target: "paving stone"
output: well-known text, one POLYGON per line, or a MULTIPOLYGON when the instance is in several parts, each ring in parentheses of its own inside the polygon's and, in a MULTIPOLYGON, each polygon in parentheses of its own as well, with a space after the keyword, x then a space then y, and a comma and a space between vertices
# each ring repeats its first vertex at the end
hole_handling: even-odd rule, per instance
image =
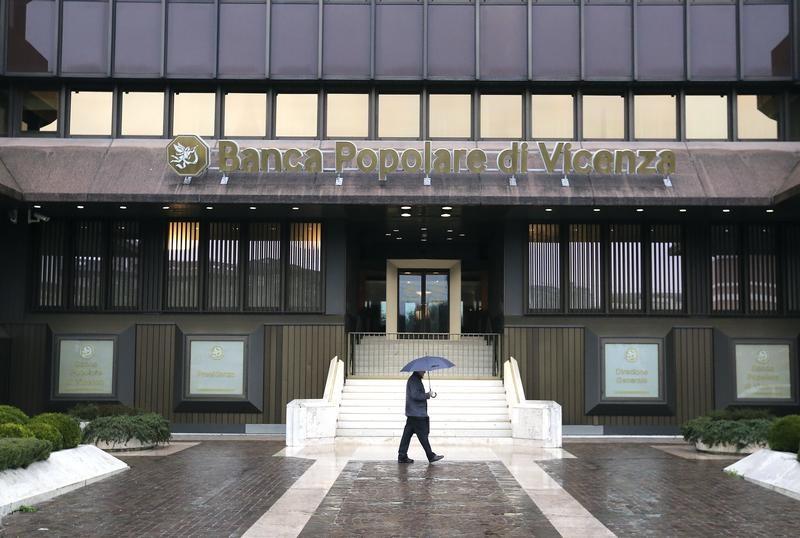
POLYGON ((563 447, 578 458, 539 462, 541 467, 610 530, 619 536, 676 536, 699 537, 723 536, 774 537, 797 537, 800 526, 800 502, 735 477, 726 475, 722 470, 731 461, 686 460, 645 445, 569 444, 563 447))
POLYGON ((500 462, 471 462, 401 465, 393 462, 349 462, 302 532, 303 537, 388 536, 486 536, 553 537, 560 536, 500 462))
POLYGON ((272 457, 284 447, 282 442, 210 441, 169 456, 125 459, 131 470, 37 505, 39 511, 32 513, 15 513, 4 517, 0 523, 0 536, 20 536, 41 535, 94 537, 99 536, 130 537, 153 536, 240 536, 307 470, 313 462, 301 459, 272 457), (36 531, 46 527, 50 532, 36 531))

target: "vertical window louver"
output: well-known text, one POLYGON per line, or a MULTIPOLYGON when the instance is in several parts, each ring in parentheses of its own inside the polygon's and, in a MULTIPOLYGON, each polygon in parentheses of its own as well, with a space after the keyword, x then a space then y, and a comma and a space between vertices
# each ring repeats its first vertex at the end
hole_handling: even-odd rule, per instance
POLYGON ((200 305, 200 275, 199 248, 200 224, 196 222, 169 222, 167 248, 166 293, 166 309, 198 309, 200 305))
POLYGON ((289 244, 287 266, 286 310, 297 312, 314 312, 322 310, 323 301, 321 235, 322 227, 320 223, 291 223, 289 231, 289 244))
POLYGON ((738 225, 716 225, 711 227, 711 287, 712 311, 717 313, 726 312, 737 312, 741 310, 740 289, 740 237, 738 225))
POLYGON ((650 309, 655 312, 683 312, 683 292, 684 288, 683 273, 683 253, 682 230, 680 225, 652 225, 650 229, 650 273, 651 277, 650 296, 650 309))
POLYGON ((786 309, 790 312, 800 312, 800 248, 796 247, 800 244, 800 225, 787 225, 784 230, 783 241, 783 252, 785 259, 784 269, 785 279, 785 285, 786 309))
POLYGON ((139 305, 139 282, 141 247, 141 241, 139 223, 135 221, 115 222, 111 227, 111 268, 110 305, 112 309, 130 310, 137 309, 139 305))
POLYGON ((769 225, 752 225, 747 227, 747 245, 748 249, 747 264, 748 286, 748 311, 763 313, 776 313, 779 307, 777 278, 777 240, 775 228, 769 225))
POLYGON ((617 224, 609 226, 610 280, 610 307, 611 311, 626 312, 641 311, 643 307, 642 290, 642 258, 641 226, 632 224, 624 225, 617 224))
POLYGON ((281 267, 282 263, 281 242, 281 226, 277 223, 251 223, 249 229, 249 246, 247 256, 247 308, 254 310, 281 310, 281 267))
POLYGON ((79 309, 99 309, 103 307, 103 270, 105 253, 104 234, 104 227, 101 222, 87 221, 78 221, 76 225, 72 273, 72 305, 79 309))
POLYGON ((556 311, 561 309, 561 259, 560 228, 559 224, 530 224, 529 228, 528 249, 528 310, 533 311, 556 311))
POLYGON ((601 225, 580 224, 582 225, 569 225, 569 309, 575 311, 600 311, 602 307, 601 266, 601 225))
POLYGON ((65 266, 64 262, 66 241, 66 226, 57 222, 51 222, 40 225, 40 238, 38 264, 38 283, 35 304, 37 308, 43 309, 60 308, 64 306, 64 272, 65 266))
POLYGON ((239 298, 240 282, 240 265, 239 261, 240 249, 240 225, 236 223, 210 223, 207 245, 207 282, 206 291, 207 311, 223 311, 238 310, 240 302, 239 298))

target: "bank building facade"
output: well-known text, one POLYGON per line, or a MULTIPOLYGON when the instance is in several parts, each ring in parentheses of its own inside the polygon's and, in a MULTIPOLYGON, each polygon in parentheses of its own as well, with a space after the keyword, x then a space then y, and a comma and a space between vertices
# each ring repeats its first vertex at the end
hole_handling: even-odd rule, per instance
POLYGON ((684 421, 733 404, 797 412, 800 290, 800 5, 790 0, 2 0, 0 26, 0 400, 34 413, 90 401, 120 403, 163 414, 176 432, 281 433, 310 400, 333 405, 333 436, 398 436, 403 420, 399 368, 416 355, 445 356, 457 366, 430 376, 441 400, 431 413, 441 436, 509 438, 513 433, 513 395, 557 408, 565 435, 676 434, 684 421))

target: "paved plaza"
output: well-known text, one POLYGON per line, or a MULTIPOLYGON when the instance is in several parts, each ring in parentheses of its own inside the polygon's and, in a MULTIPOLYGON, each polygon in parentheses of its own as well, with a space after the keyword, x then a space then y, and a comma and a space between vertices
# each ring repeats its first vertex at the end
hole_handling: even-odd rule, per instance
POLYGON ((429 466, 415 440, 409 455, 418 461, 410 465, 397 465, 395 443, 352 444, 291 449, 274 440, 206 440, 160 457, 122 456, 131 470, 40 504, 36 512, 10 514, 0 522, 0 536, 243 536, 264 537, 295 536, 537 536, 796 536, 800 523, 800 502, 721 472, 733 460, 685 458, 674 448, 655 447, 658 443, 567 442, 563 449, 538 449, 507 444, 433 445, 446 459, 429 466))

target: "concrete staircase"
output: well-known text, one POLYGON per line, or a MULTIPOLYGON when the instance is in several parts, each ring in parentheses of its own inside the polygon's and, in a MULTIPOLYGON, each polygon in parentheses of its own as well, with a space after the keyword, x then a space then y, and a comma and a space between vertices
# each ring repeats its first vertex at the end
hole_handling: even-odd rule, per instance
MULTIPOLYGON (((511 439, 511 425, 505 391, 502 380, 470 379, 433 379, 433 389, 437 394, 437 398, 428 400, 428 412, 431 419, 431 438, 437 440, 454 438, 491 439, 511 439)), ((336 439, 400 438, 405 424, 405 379, 369 379, 347 378, 344 387, 338 417, 336 439)), ((423 384, 428 388, 427 376, 423 384)))

